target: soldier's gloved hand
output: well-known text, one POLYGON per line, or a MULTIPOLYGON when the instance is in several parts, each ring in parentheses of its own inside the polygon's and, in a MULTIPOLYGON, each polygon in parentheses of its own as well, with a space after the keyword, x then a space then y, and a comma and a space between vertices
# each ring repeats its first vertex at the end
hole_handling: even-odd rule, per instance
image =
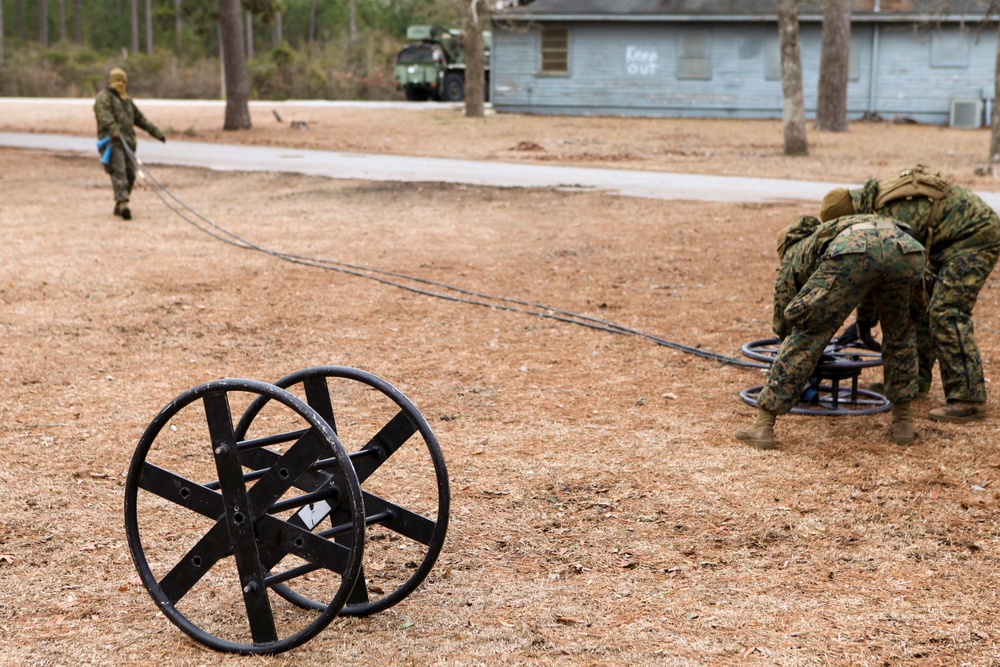
POLYGON ((166 138, 161 133, 161 135, 156 138, 160 141, 160 142, 165 144, 166 142, 166 138))
POLYGON ((856 321, 858 337, 866 347, 874 351, 881 351, 881 344, 872 337, 871 329, 879 322, 877 320, 869 321, 860 319, 856 321))
POLYGON ((848 346, 859 339, 858 330, 858 323, 856 322, 845 329, 843 333, 832 341, 835 347, 841 348, 848 346))

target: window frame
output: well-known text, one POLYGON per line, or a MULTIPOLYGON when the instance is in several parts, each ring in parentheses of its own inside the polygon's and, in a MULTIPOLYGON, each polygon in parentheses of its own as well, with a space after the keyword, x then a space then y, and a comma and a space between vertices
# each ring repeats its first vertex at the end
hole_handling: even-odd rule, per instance
POLYGON ((967 36, 967 29, 960 27, 956 30, 940 27, 933 30, 930 35, 929 46, 929 67, 933 69, 970 69, 972 47, 967 36))
POLYGON ((569 28, 552 26, 542 25, 539 31, 539 65, 538 74, 544 76, 568 76, 570 71, 570 39, 569 28), (551 43, 556 38, 556 44, 551 43))
POLYGON ((713 31, 706 29, 696 29, 683 31, 677 40, 677 55, 675 69, 675 76, 676 80, 695 81, 710 81, 713 77, 713 31), (704 62, 704 71, 696 66, 704 62))

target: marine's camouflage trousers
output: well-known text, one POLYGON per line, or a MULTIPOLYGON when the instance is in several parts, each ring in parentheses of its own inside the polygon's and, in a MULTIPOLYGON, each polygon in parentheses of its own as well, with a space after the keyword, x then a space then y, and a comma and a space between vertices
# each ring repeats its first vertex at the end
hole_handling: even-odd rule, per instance
MULTIPOLYGON (((865 238, 853 237, 855 243, 833 252, 829 250, 804 286, 784 311, 793 326, 791 333, 783 340, 758 399, 761 408, 777 415, 791 411, 814 372, 824 350, 846 319, 867 294, 873 299, 881 321, 883 367, 887 399, 895 403, 910 402, 916 398, 918 385, 915 312, 911 311, 911 302, 923 269, 924 257, 917 244, 911 244, 904 253, 898 240, 903 231, 880 229, 876 230, 852 230, 844 234, 863 234, 865 238)), ((837 238, 829 246, 837 244, 837 238)))
POLYGON ((982 361, 974 336, 972 313, 979 293, 997 262, 1000 249, 1000 245, 977 251, 970 251, 953 256, 936 271, 936 277, 926 280, 926 287, 929 297, 928 308, 920 315, 917 334, 920 384, 926 387, 931 385, 934 362, 938 361, 945 395, 949 401, 985 402, 987 395, 982 361))
POLYGON ((124 150, 116 139, 113 143, 109 163, 104 165, 105 170, 110 176, 114 193, 115 202, 128 202, 133 188, 136 176, 133 164, 127 157, 124 150))

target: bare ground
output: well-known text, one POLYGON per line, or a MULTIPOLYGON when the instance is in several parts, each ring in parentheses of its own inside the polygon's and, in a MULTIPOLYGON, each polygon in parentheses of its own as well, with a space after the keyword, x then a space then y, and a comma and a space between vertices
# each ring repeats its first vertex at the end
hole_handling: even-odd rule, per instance
MULTIPOLYGON (((753 416, 736 394, 761 382, 760 372, 722 365, 649 342, 518 313, 432 298, 338 272, 298 265, 219 243, 172 214, 145 188, 134 194, 135 220, 111 217, 109 184, 94 160, 0 149, 0 341, 0 665, 401 664, 428 665, 999 665, 997 494, 996 422, 962 426, 935 424, 922 416, 942 400, 939 384, 917 407, 919 439, 910 449, 890 444, 886 415, 840 418, 790 417, 778 422, 779 450, 761 453, 733 441, 730 433, 753 416), (198 383, 227 376, 269 380, 317 364, 340 364, 369 370, 397 386, 419 407, 442 443, 452 485, 451 527, 443 554, 425 584, 398 606, 363 619, 340 619, 296 651, 269 659, 218 655, 193 642, 161 616, 139 581, 125 542, 122 514, 124 475, 142 430, 168 401, 198 383)), ((743 205, 648 201, 585 193, 335 181, 280 174, 216 173, 161 167, 155 174, 190 206, 263 247, 401 272, 485 293, 542 303, 737 357, 741 343, 768 335, 776 231, 813 205, 743 205)), ((795 162, 781 156, 778 123, 502 117, 471 122, 450 111, 323 111, 302 133, 260 118, 251 132, 217 133, 204 111, 161 110, 153 121, 207 139, 493 159, 545 159, 657 169, 859 181, 882 168, 924 161, 943 167, 958 180, 990 189, 970 173, 988 146, 988 134, 915 126, 858 124, 846 135, 812 134, 813 156, 795 162), (544 150, 512 150, 525 141, 544 150)), ((989 378, 1000 355, 997 278, 992 277, 979 300, 976 326, 989 378)), ((31 123, 4 108, 0 129, 91 133, 90 118, 36 109, 31 123)))

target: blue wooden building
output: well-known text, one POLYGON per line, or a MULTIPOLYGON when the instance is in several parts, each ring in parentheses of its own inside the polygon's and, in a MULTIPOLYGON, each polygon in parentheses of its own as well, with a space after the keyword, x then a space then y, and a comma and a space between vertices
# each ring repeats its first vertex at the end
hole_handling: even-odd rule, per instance
MULTIPOLYGON (((538 0, 493 16, 492 103, 498 111, 542 114, 736 118, 780 118, 783 111, 776 0, 538 0)), ((848 106, 850 120, 874 114, 887 119, 901 117, 921 122, 976 128, 986 121, 993 101, 997 45, 996 19, 983 23, 986 2, 973 0, 856 0, 852 18, 848 106)), ((807 117, 814 117, 819 73, 822 14, 820 1, 800 7, 800 43, 807 117)))

